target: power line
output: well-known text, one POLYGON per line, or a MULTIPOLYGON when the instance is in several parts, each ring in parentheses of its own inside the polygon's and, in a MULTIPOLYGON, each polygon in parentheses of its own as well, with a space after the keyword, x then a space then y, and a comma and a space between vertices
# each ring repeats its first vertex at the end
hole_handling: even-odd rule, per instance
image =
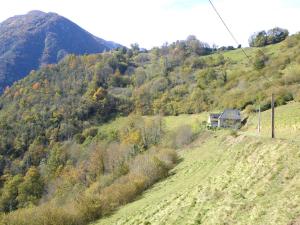
MULTIPOLYGON (((274 117, 275 111, 274 93, 272 90, 271 107, 272 112, 271 115, 271 137, 274 138, 275 138, 275 115, 274 117)), ((239 44, 237 40, 225 22, 218 11, 214 5, 211 0, 209 0, 210 3, 216 13, 231 36, 238 46, 238 44, 239 44)), ((242 51, 249 61, 251 64, 251 60, 250 58, 247 54, 243 48, 242 49, 241 47, 242 51)), ((273 82, 267 77, 263 74, 262 75, 263 77, 271 83, 273 82)), ((260 120, 259 122, 259 132, 260 130, 260 120)))
MULTIPOLYGON (((209 0, 210 3, 212 7, 216 13, 227 30, 237 45, 239 45, 239 43, 235 37, 233 33, 230 29, 228 25, 225 22, 221 15, 216 8, 211 0, 209 0)), ((246 57, 251 64, 252 62, 250 56, 247 54, 243 47, 241 47, 241 49, 243 53, 246 57)), ((265 80, 269 81, 271 83, 273 82, 267 77, 263 74, 261 74, 265 80)))
MULTIPOLYGON (((216 8, 212 2, 213 1, 209 0, 210 3, 216 13, 229 33, 237 45, 241 44, 237 41, 237 40, 234 35, 229 28, 216 8)), ((250 58, 242 47, 241 48, 244 54, 248 59, 251 63, 251 59, 250 58)))

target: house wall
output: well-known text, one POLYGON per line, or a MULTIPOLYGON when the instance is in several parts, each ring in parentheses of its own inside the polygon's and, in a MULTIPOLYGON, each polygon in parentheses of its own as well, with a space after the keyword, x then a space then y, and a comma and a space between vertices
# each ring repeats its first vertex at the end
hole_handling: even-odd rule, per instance
POLYGON ((209 124, 211 124, 211 127, 218 127, 218 121, 213 121, 209 124))
POLYGON ((218 127, 229 128, 237 128, 241 125, 241 121, 239 120, 222 119, 221 119, 219 119, 218 123, 218 127))
POLYGON ((213 127, 218 127, 218 119, 213 119, 210 117, 209 117, 207 122, 208 124, 208 126, 213 127))

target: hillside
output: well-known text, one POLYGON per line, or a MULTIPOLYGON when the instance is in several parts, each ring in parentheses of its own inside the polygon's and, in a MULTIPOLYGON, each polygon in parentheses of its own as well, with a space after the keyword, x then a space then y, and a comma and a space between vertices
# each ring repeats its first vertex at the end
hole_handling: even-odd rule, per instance
MULTIPOLYGON (((299 143, 293 140, 298 131, 293 129, 288 133, 292 136, 288 139, 271 140, 270 138, 248 135, 243 132, 237 136, 223 131, 205 133, 201 135, 191 144, 181 151, 181 163, 172 170, 171 176, 155 185, 135 201, 121 208, 110 216, 92 224, 94 225, 123 224, 158 224, 263 224, 285 225, 299 216, 300 212, 299 200, 300 196, 300 184, 299 143)), ((278 135, 283 134, 279 131, 284 131, 286 122, 281 120, 288 114, 290 122, 300 117, 300 110, 295 110, 300 104, 293 103, 277 108, 278 120, 278 135)), ((271 112, 264 112, 263 124, 270 120, 265 117, 271 112)), ((177 123, 175 118, 173 123, 177 123)), ((295 140, 300 141, 299 137, 295 140)))
POLYGON ((96 37, 81 28, 69 20, 54 13, 46 13, 38 11, 32 11, 25 15, 15 16, 6 20, 0 24, 0 93, 6 86, 10 86, 15 81, 19 80, 28 74, 32 70, 37 69, 43 65, 56 63, 67 54, 76 54, 80 55, 85 54, 98 53, 118 47, 119 45, 96 37))
MULTIPOLYGON (((248 148, 255 152, 259 150, 258 145, 265 151, 270 151, 271 142, 267 139, 262 139, 261 144, 257 144, 255 112, 260 101, 263 112, 263 130, 262 137, 266 135, 268 112, 270 105, 270 93, 274 91, 278 112, 296 111, 300 100, 299 83, 299 57, 300 35, 296 34, 289 37, 281 43, 260 48, 246 48, 250 61, 245 58, 241 49, 221 51, 213 48, 191 36, 184 40, 146 51, 134 46, 130 49, 122 47, 115 50, 98 54, 80 56, 70 55, 66 57, 57 64, 48 65, 30 74, 7 89, 0 98, 0 216, 6 224, 52 224, 83 225, 110 214, 117 208, 133 200, 156 182, 167 177, 170 170, 179 163, 179 167, 185 163, 177 160, 177 156, 186 146, 203 132, 208 111, 220 111, 226 108, 237 108, 243 110, 244 116, 249 116, 248 123, 237 139, 234 131, 230 134, 221 132, 206 135, 208 146, 200 141, 194 143, 196 150, 205 146, 217 155, 221 152, 220 157, 235 158, 231 155, 221 155, 232 151, 228 148, 244 153, 242 146, 248 143, 254 148, 248 148), (294 100, 294 105, 284 105, 294 100)), ((278 140, 278 149, 283 149, 285 145, 292 151, 296 145, 285 140, 278 140)), ((284 122, 278 122, 278 135, 288 131, 283 126, 284 122)), ((281 217, 279 221, 287 221, 291 216, 281 217)), ((287 117, 282 115, 279 119, 283 121, 287 117)), ((244 171, 245 177, 249 175, 250 171, 244 171)), ((287 127, 295 122, 287 122, 287 127)), ((249 193, 241 193, 249 198, 249 193)), ((243 161, 241 167, 247 162, 243 161)))
POLYGON ((52 142, 64 141, 82 133, 86 129, 105 122, 121 115, 127 115, 133 112, 142 115, 169 115, 190 114, 213 110, 221 110, 225 108, 237 108, 244 110, 247 114, 256 111, 259 101, 263 111, 270 107, 270 93, 274 92, 276 100, 276 105, 282 105, 291 100, 299 101, 299 75, 300 71, 299 58, 300 34, 291 36, 281 43, 261 48, 247 48, 246 51, 252 62, 247 60, 240 49, 229 51, 215 51, 193 37, 159 48, 155 48, 148 52, 124 48, 102 54, 77 57, 73 55, 67 57, 58 64, 46 66, 38 71, 34 71, 25 78, 6 90, 0 100, 0 154, 14 158, 22 158, 32 144, 39 139, 41 144, 47 146, 52 142))
MULTIPOLYGON (((276 107, 275 114, 275 132, 276 138, 283 139, 287 139, 295 141, 299 141, 300 127, 300 118, 299 114, 300 110, 300 106, 298 102, 292 102, 288 104, 277 108, 276 107)), ((271 122, 270 118, 271 114, 270 110, 262 112, 261 119, 261 131, 260 136, 265 137, 270 137, 271 127, 271 122)), ((258 114, 251 114, 251 115, 245 128, 247 134, 252 135, 257 135, 258 118, 258 114)))

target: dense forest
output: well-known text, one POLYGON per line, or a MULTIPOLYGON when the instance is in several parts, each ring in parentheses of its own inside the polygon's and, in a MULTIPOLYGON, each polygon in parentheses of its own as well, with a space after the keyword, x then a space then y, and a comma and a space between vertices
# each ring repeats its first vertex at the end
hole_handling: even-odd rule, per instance
POLYGON ((191 36, 186 39, 149 50, 142 50, 136 43, 129 48, 123 47, 100 54, 82 56, 68 55, 57 65, 48 65, 37 71, 33 71, 24 79, 7 88, 0 99, 0 184, 1 190, 0 211, 6 213, 17 210, 2 217, 4 224, 49 224, 83 224, 110 212, 118 206, 127 203, 157 180, 167 176, 168 172, 178 161, 174 146, 166 143, 166 133, 160 116, 198 113, 204 111, 228 108, 238 108, 247 113, 255 111, 259 101, 264 111, 270 107, 270 93, 275 92, 277 106, 300 97, 299 87, 300 75, 299 58, 300 34, 289 36, 281 43, 260 48, 250 48, 244 49, 250 57, 249 61, 243 54, 242 50, 229 47, 213 48, 191 36), (98 128, 102 124, 119 117, 130 115, 128 122, 117 129, 106 131, 98 128), (25 221, 30 215, 38 215, 36 221, 25 221), (142 115, 158 115, 147 119, 142 115))
POLYGON ((0 23, 0 93, 2 93, 4 88, 23 78, 33 69, 37 69, 43 65, 57 63, 67 54, 74 54, 79 55, 96 53, 100 53, 106 50, 110 50, 120 46, 120 45, 94 36, 71 21, 55 13, 46 13, 35 10, 23 15, 14 16, 0 23))

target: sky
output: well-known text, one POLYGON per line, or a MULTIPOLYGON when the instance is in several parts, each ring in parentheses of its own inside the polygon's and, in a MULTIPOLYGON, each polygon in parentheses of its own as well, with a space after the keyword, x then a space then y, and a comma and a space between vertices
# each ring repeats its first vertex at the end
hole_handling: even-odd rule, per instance
MULTIPOLYGON (((220 46, 236 45, 209 3, 209 0, 83 0, 2 0, 0 11, 0 22, 15 15, 24 14, 32 10, 40 10, 46 12, 55 12, 73 21, 86 30, 95 35, 104 39, 116 42, 129 47, 133 43, 138 43, 140 47, 149 48, 156 46, 160 46, 167 42, 171 43, 177 40, 181 40, 185 39, 190 35, 195 35, 201 41, 220 46)), ((300 21, 300 0, 211 0, 235 36, 239 43, 243 46, 248 46, 248 38, 253 33, 262 30, 267 30, 277 26, 288 29, 292 34, 300 31, 299 21, 300 21)))

